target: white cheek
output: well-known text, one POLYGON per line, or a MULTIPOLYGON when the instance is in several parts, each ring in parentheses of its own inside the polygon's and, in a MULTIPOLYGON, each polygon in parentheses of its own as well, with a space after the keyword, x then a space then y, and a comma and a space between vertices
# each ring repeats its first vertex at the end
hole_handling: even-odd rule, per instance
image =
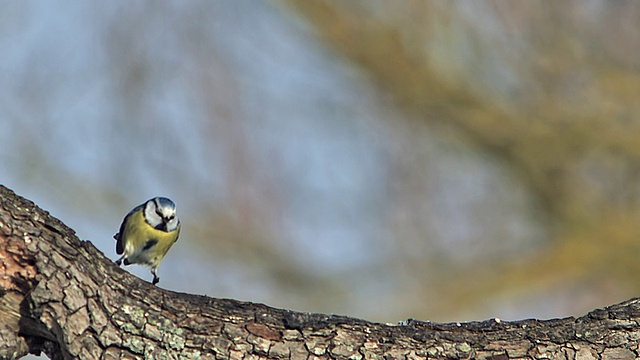
POLYGON ((177 219, 173 218, 167 225, 168 229, 173 230, 177 227, 177 219))
POLYGON ((148 217, 147 218, 147 222, 153 227, 157 226, 157 225, 161 224, 162 220, 156 215, 155 214, 148 217))

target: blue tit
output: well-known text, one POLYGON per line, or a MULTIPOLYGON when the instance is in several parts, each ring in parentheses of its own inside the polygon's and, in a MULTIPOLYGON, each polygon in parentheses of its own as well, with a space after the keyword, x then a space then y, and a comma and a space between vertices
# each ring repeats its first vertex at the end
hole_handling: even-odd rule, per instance
POLYGON ((119 232, 114 235, 116 242, 116 251, 118 255, 123 254, 116 262, 119 267, 123 261, 125 265, 138 264, 151 267, 154 285, 158 283, 157 268, 164 257, 178 238, 180 230, 180 222, 176 215, 176 205, 170 199, 163 197, 155 197, 136 207, 126 215, 120 227, 119 232))

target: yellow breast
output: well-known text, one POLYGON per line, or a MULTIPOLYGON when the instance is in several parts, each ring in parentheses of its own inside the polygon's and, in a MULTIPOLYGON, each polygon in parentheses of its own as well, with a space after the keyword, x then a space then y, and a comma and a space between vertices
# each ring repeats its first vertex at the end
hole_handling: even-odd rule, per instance
POLYGON ((155 267, 162 259, 177 240, 180 232, 180 223, 174 231, 168 232, 161 231, 154 228, 147 223, 144 218, 143 211, 138 211, 130 216, 124 228, 123 234, 124 250, 129 262, 155 267), (157 242, 152 246, 148 246, 152 244, 153 240, 157 242))

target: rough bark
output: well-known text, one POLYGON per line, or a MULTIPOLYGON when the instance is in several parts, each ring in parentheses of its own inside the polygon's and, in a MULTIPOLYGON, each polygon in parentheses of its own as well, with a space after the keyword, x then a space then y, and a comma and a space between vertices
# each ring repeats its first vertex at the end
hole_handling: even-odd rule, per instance
POLYGON ((302 313, 272 308, 265 305, 172 292, 152 285, 120 269, 89 242, 79 240, 71 229, 29 201, 0 186, 0 359, 11 359, 42 351, 52 359, 135 359, 142 358, 153 359, 426 359, 634 359, 638 357, 640 333, 640 305, 637 299, 594 311, 582 317, 540 321, 535 319, 503 323, 496 319, 479 322, 442 324, 409 320, 396 325, 374 323, 342 316, 302 313))

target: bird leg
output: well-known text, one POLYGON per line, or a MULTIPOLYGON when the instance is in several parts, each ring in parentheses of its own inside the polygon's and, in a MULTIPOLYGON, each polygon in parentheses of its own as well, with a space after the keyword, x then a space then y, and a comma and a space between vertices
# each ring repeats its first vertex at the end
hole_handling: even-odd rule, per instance
POLYGON ((156 268, 155 267, 151 269, 151 273, 152 273, 154 277, 152 281, 152 284, 155 285, 159 282, 160 278, 158 277, 156 272, 156 268))

